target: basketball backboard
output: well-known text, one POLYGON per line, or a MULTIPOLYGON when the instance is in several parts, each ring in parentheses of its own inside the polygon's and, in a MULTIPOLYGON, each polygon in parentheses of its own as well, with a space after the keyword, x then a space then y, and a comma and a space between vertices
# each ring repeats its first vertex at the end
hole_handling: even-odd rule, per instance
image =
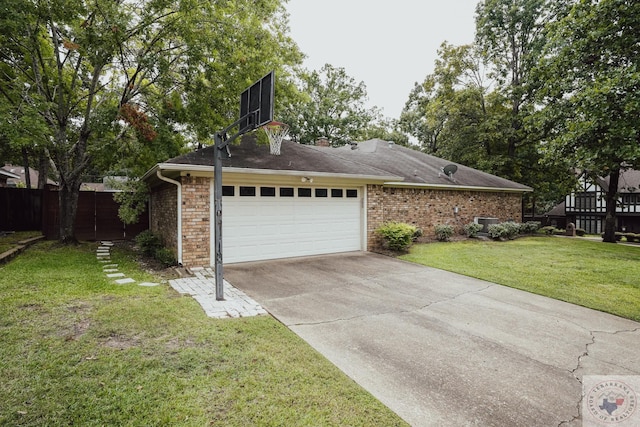
POLYGON ((269 123, 273 120, 274 100, 274 71, 271 71, 253 84, 241 94, 240 103, 240 117, 241 119, 239 127, 241 133, 247 132, 269 123))

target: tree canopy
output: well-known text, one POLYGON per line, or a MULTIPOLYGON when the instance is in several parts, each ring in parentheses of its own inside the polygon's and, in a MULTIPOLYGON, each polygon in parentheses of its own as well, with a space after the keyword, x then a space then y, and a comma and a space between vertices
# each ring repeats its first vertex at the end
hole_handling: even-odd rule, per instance
POLYGON ((299 91, 303 98, 296 102, 289 105, 283 119, 290 127, 290 136, 295 140, 301 143, 312 144, 319 138, 326 137, 335 145, 342 145, 361 138, 379 115, 376 108, 367 108, 365 104, 368 98, 364 82, 358 82, 352 77, 347 74, 345 69, 326 64, 319 70, 302 73, 299 82, 299 91))
POLYGON ((532 123, 536 107, 535 93, 538 87, 533 71, 545 44, 547 24, 557 19, 564 3, 545 0, 484 0, 479 3, 476 10, 476 35, 474 44, 459 46, 443 43, 439 50, 433 73, 429 74, 421 84, 416 84, 410 95, 400 120, 401 129, 409 133, 419 141, 423 150, 441 157, 531 186, 535 191, 529 198, 530 208, 549 209, 568 189, 567 168, 563 165, 551 165, 544 163, 540 144, 544 136, 541 129, 532 123))
POLYGON ((640 167, 640 50, 638 39, 640 32, 640 3, 626 0, 582 0, 575 3, 567 16, 552 25, 549 40, 539 65, 538 76, 542 86, 539 95, 540 102, 546 106, 541 112, 542 122, 549 131, 547 154, 551 160, 570 159, 574 167, 587 171, 593 177, 609 177, 609 187, 606 191, 607 213, 605 224, 605 241, 615 242, 615 214, 620 170, 640 167))
POLYGON ((179 153, 188 141, 203 140, 236 119, 239 93, 270 68, 278 70, 281 86, 285 88, 293 66, 301 62, 302 56, 294 42, 287 35, 287 16, 281 0, 240 1, 144 0, 133 2, 100 0, 89 2, 83 0, 47 1, 7 0, 0 10, 0 115, 9 126, 0 126, 1 138, 17 147, 36 146, 45 153, 54 166, 60 185, 60 236, 62 241, 73 241, 73 225, 79 188, 84 175, 92 170, 144 168, 179 153))

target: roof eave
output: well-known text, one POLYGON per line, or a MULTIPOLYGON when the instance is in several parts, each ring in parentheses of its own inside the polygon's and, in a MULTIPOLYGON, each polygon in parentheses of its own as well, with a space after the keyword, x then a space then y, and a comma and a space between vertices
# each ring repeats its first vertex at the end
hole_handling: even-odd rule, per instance
MULTIPOLYGON (((345 179, 362 180, 374 182, 384 183, 388 181, 395 181, 402 180, 402 177, 391 175, 384 176, 325 172, 313 171, 285 170, 265 169, 223 167, 224 174, 245 174, 292 176, 320 177, 345 179)), ((142 180, 146 180, 151 177, 155 176, 157 170, 180 172, 201 172, 209 173, 213 176, 214 169, 213 166, 205 165, 180 164, 172 163, 159 163, 142 176, 142 180)))
POLYGON ((441 190, 470 191, 491 192, 522 193, 533 192, 533 189, 529 187, 523 188, 488 187, 480 186, 455 185, 441 184, 416 183, 404 182, 385 182, 384 185, 390 187, 422 188, 441 190))

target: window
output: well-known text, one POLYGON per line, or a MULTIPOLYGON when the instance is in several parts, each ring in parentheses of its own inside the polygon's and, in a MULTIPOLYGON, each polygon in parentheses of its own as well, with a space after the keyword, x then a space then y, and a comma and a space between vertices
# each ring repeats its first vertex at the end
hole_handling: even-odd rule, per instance
POLYGON ((576 194, 576 204, 575 208, 579 211, 591 211, 595 210, 596 206, 596 194, 592 192, 581 192, 576 194))
POLYGON ((257 188, 253 187, 240 186, 239 191, 240 196, 245 197, 251 197, 256 195, 256 189, 257 188))
POLYGON ((290 187, 281 187, 279 193, 281 198, 282 197, 294 197, 294 189, 290 187))
POLYGON ((298 188, 298 197, 311 197, 311 188, 298 188))
POLYGON ((342 198, 343 196, 343 190, 341 189, 331 189, 331 197, 334 198, 342 198))
POLYGON ((275 197, 276 193, 276 191, 275 187, 260 187, 260 196, 265 197, 275 197))
POLYGON ((233 186, 222 186, 222 195, 225 196, 234 196, 235 194, 235 187, 233 186))
POLYGON ((315 197, 318 198, 323 198, 328 197, 328 190, 326 189, 319 188, 315 189, 315 197))
POLYGON ((358 197, 358 193, 357 189, 347 189, 346 192, 346 197, 349 198, 356 198, 358 197))

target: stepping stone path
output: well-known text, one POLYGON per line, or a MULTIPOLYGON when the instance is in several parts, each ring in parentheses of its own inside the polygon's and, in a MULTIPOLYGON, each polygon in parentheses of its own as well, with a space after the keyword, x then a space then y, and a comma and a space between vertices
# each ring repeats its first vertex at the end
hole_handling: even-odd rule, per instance
MULTIPOLYGON (((112 246, 113 248, 113 243, 109 241, 102 241, 96 252, 96 256, 99 263, 102 263, 103 271, 109 279, 114 279, 115 284, 126 284, 137 283, 134 279, 125 277, 126 275, 118 271, 118 264, 111 263, 110 252, 112 246)), ((138 284, 140 286, 150 287, 160 285, 157 283, 143 282, 138 284)))

